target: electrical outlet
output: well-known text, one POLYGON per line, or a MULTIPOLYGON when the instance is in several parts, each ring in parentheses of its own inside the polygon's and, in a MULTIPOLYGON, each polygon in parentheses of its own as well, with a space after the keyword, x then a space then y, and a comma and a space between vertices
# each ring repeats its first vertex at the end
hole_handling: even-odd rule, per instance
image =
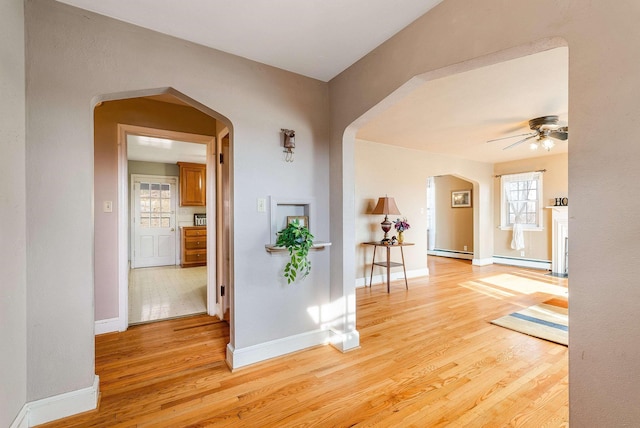
POLYGON ((111 213, 112 211, 112 201, 103 201, 103 212, 107 213, 111 213))
POLYGON ((466 244, 463 248, 465 252, 466 251, 467 251, 468 248, 466 244))
POLYGON ((264 198, 258 198, 257 201, 257 211, 260 212, 266 212, 266 199, 264 198))
POLYGON ((523 249, 520 253, 520 256, 523 257, 525 256, 525 252, 523 249))

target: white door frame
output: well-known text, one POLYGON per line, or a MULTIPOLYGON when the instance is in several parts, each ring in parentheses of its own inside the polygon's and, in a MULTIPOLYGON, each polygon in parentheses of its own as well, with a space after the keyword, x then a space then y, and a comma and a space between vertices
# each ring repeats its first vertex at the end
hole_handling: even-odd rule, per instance
MULTIPOLYGON (((128 327, 128 279, 129 267, 128 256, 129 232, 128 217, 129 213, 128 206, 129 193, 128 178, 127 135, 129 134, 160 138, 166 138, 181 141, 207 144, 207 167, 217 164, 212 159, 216 149, 215 144, 216 140, 215 136, 200 135, 145 127, 125 124, 118 124, 117 128, 118 140, 118 275, 119 304, 118 325, 119 331, 126 331, 128 327)), ((207 283, 207 312, 211 315, 216 315, 216 269, 215 265, 216 255, 216 227, 207 227, 207 252, 208 256, 207 283)), ((215 173, 210 173, 206 175, 208 203, 206 207, 207 219, 216 219, 216 212, 215 173)))

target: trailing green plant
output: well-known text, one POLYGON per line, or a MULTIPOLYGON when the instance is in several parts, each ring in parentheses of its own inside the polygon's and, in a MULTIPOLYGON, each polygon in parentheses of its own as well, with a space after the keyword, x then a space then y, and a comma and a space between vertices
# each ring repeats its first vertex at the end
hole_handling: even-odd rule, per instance
POLYGON ((286 265, 284 269, 284 276, 289 284, 295 281, 300 272, 303 278, 309 274, 311 269, 311 263, 308 257, 309 251, 313 244, 313 236, 307 227, 299 223, 298 220, 293 220, 286 228, 277 233, 276 246, 287 248, 290 256, 290 260, 286 265))

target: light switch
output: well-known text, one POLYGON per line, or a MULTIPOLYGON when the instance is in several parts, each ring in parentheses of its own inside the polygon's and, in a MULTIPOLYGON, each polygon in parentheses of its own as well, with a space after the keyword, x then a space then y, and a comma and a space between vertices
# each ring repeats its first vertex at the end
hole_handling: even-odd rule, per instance
POLYGON ((257 201, 257 211, 260 212, 266 212, 266 199, 264 198, 258 198, 257 201))
POLYGON ((103 212, 107 213, 111 213, 112 211, 112 201, 103 201, 103 212))

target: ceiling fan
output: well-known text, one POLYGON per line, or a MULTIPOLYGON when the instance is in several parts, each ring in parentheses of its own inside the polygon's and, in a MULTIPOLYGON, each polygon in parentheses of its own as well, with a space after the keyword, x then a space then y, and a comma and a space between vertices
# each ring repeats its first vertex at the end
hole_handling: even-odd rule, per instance
POLYGON ((527 141, 534 139, 530 144, 531 149, 534 150, 542 147, 549 152, 555 145, 554 139, 563 141, 568 139, 568 126, 558 126, 558 116, 552 115, 535 118, 529 121, 529 127, 533 132, 504 137, 487 141, 487 143, 511 138, 526 137, 502 149, 505 150, 515 147, 527 141))

